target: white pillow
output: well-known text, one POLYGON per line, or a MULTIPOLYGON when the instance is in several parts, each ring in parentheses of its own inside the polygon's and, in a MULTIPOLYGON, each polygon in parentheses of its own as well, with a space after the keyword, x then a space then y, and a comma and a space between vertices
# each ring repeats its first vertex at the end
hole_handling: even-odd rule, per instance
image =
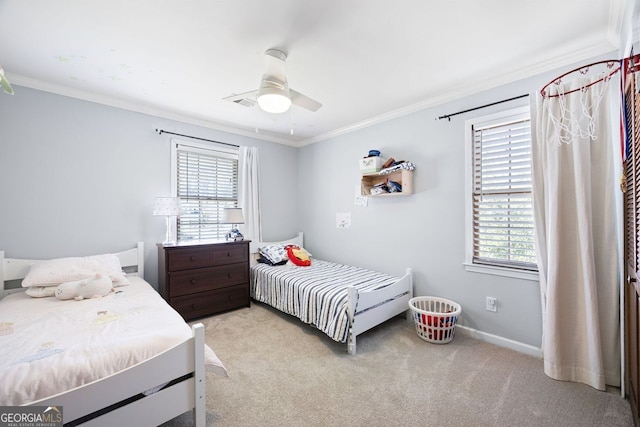
POLYGON ((26 294, 32 297, 37 298, 47 297, 51 297, 55 296, 55 292, 58 287, 52 286, 29 286, 25 291, 26 294))
POLYGON ((129 285, 130 283, 122 269, 120 262, 117 256, 113 254, 104 254, 95 256, 60 258, 36 263, 31 266, 29 271, 22 282, 22 287, 41 286, 47 287, 58 285, 65 282, 80 280, 94 276, 98 273, 109 276, 112 279, 114 287, 129 285))
POLYGON ((95 260, 107 267, 107 275, 109 275, 113 283, 113 287, 125 286, 130 284, 125 272, 122 269, 119 258, 114 254, 103 254, 101 255, 90 256, 85 257, 91 260, 95 260))

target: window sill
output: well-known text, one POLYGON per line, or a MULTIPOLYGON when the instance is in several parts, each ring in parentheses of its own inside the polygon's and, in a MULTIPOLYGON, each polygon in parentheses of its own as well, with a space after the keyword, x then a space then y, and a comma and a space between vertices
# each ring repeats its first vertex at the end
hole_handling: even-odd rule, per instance
POLYGON ((531 271, 510 269, 501 267, 473 264, 465 262, 464 265, 466 271, 470 272, 503 276, 526 280, 535 281, 539 281, 539 273, 531 271))

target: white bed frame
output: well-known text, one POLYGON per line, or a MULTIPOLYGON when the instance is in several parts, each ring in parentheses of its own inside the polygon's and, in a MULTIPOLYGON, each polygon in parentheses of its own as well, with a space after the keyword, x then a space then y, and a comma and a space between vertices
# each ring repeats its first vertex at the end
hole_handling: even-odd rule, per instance
MULTIPOLYGON (((199 323, 192 326, 192 338, 145 361, 117 373, 71 390, 30 403, 29 406, 63 406, 64 425, 103 426, 107 427, 135 425, 144 426, 156 426, 192 409, 195 425, 199 427, 204 427, 206 419, 205 404, 204 326, 199 323), (183 379, 152 394, 146 395, 141 393, 180 378, 183 379)), ((30 266, 39 260, 32 260, 5 258, 4 251, 0 251, 0 297, 10 293, 21 291, 25 288, 5 290, 5 281, 16 280, 24 278, 30 266)), ((136 273, 126 273, 130 276, 144 276, 144 243, 138 242, 137 247, 117 254, 123 267, 137 267, 136 273)))
MULTIPOLYGON (((358 291, 354 286, 347 286, 349 327, 347 345, 349 355, 356 355, 356 337, 366 331, 397 315, 405 313, 409 308, 408 302, 413 296, 413 281, 411 268, 406 268, 405 273, 398 281, 393 284, 377 290, 365 291, 358 291)), ((303 247, 303 233, 299 232, 295 238, 278 242, 250 242, 250 253, 257 254, 260 247, 272 244, 292 244, 303 247)))

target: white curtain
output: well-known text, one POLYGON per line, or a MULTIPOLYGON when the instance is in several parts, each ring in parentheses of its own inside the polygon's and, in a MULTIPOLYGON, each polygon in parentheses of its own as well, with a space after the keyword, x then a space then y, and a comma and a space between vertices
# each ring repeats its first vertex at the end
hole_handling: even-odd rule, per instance
MULTIPOLYGON (((621 197, 617 184, 621 169, 619 149, 619 122, 618 79, 595 85, 588 89, 568 94, 563 98, 543 99, 538 95, 534 117, 535 129, 533 137, 534 214, 543 316, 543 336, 542 343, 545 373, 554 379, 581 382, 603 391, 606 385, 620 386, 619 255, 619 232, 621 197), (566 129, 559 132, 565 140, 560 142, 554 120, 564 120, 564 124, 578 125, 596 138, 583 134, 570 136, 566 129), (606 84, 607 90, 602 94, 601 84, 606 84), (589 112, 595 120, 589 120, 589 112)), ((586 85, 597 78, 580 77, 556 89, 566 92, 586 85)))
POLYGON ((239 194, 239 205, 243 210, 244 220, 244 224, 239 227, 246 240, 262 241, 261 220, 259 182, 259 165, 258 156, 259 150, 255 147, 248 147, 244 146, 240 147, 239 158, 239 179, 240 183, 239 194))

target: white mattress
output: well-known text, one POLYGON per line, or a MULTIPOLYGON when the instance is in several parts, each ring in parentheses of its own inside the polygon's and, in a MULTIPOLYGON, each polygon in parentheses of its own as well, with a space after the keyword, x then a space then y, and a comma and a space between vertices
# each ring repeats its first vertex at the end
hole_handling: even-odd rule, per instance
MULTIPOLYGON (((21 292, 9 295, 0 301, 0 406, 21 405, 62 392, 112 374, 145 360, 192 337, 191 329, 177 312, 173 310, 147 282, 137 277, 130 277, 131 285, 118 288, 106 297, 79 301, 72 300, 64 301, 53 298, 32 298, 21 292)), ((205 349, 205 358, 208 368, 220 372, 225 369, 208 345, 205 349)))

